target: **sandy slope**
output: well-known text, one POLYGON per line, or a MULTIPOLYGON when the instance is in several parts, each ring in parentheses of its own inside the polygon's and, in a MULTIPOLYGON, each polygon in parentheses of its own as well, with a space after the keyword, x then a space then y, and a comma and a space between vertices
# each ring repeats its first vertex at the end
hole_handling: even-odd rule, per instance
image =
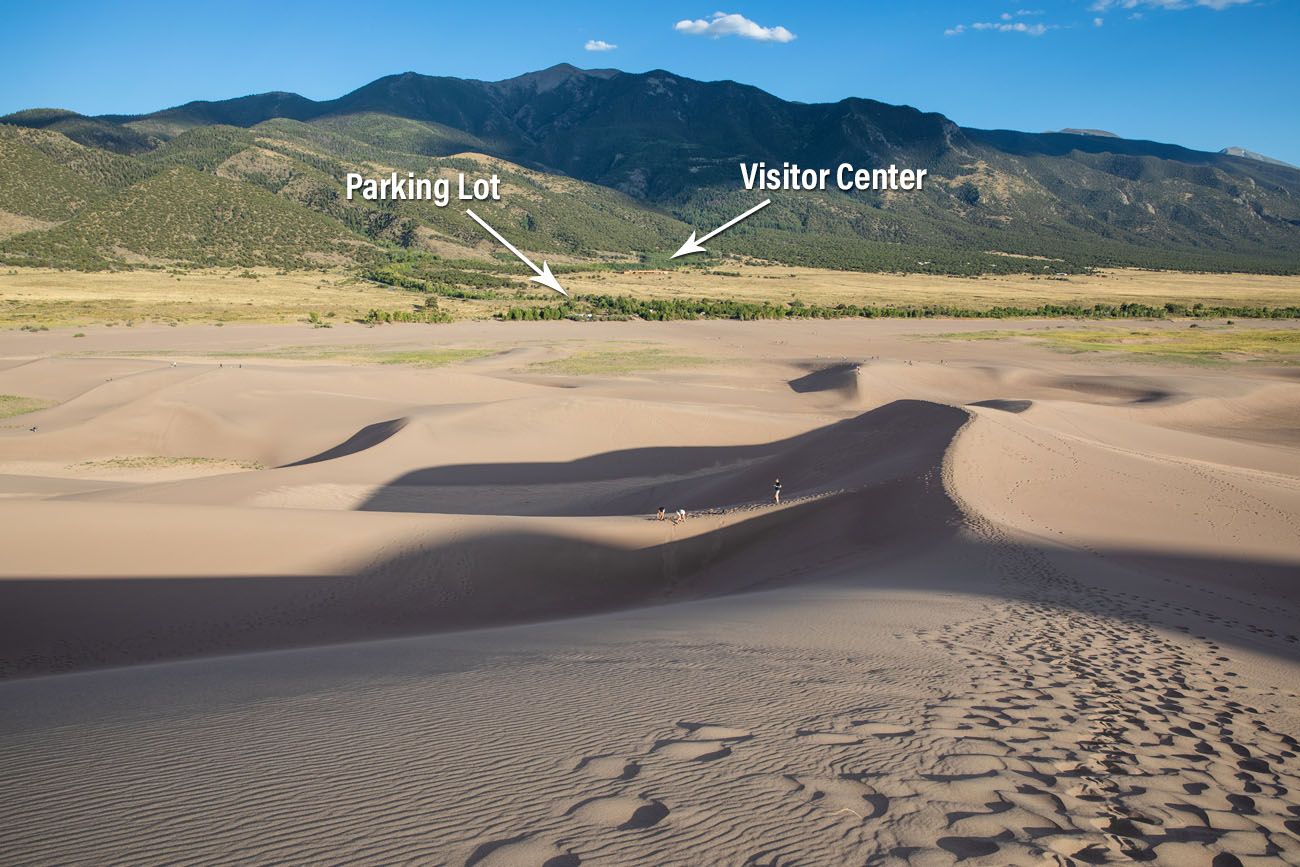
MULTIPOLYGON (((0 338, 0 391, 59 402, 0 429, 0 664, 11 679, 0 685, 0 861, 7 863, 152 863, 723 864, 1300 863, 1300 630, 1296 629, 1300 544, 1300 383, 1285 370, 1190 368, 1063 356, 1016 344, 918 342, 910 333, 954 329, 952 322, 457 325, 436 332, 459 344, 500 347, 504 354, 437 370, 203 358, 203 351, 305 342, 300 330, 252 328, 93 334, 74 345, 93 354, 138 345, 190 354, 146 359, 53 357, 69 343, 61 334, 0 338), (718 361, 703 367, 617 376, 542 376, 526 364, 580 347, 575 340, 647 341, 718 361), (121 455, 257 461, 269 468, 218 473, 215 463, 110 464, 121 455), (692 510, 682 526, 649 520, 655 505, 692 510), (765 504, 779 474, 788 503, 765 504)), ((329 334, 333 342, 422 339, 427 329, 329 334)))

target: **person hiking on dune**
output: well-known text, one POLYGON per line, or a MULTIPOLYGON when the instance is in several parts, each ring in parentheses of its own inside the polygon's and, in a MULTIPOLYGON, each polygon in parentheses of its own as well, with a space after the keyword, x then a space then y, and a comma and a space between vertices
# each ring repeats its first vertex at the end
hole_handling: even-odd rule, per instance
POLYGON ((773 484, 773 503, 779 505, 780 503, 780 496, 782 487, 782 483, 778 477, 773 484))

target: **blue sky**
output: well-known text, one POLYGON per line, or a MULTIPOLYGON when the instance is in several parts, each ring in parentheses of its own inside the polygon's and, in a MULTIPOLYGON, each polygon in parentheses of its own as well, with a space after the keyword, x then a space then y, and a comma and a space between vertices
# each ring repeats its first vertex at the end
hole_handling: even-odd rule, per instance
POLYGON ((144 112, 198 98, 217 99, 270 90, 290 90, 316 99, 333 98, 385 74, 407 71, 495 80, 561 62, 634 71, 662 68, 703 80, 731 78, 791 99, 825 102, 856 95, 942 112, 963 125, 1030 130, 1087 127, 1210 150, 1237 144, 1300 165, 1300 2, 1294 0, 900 0, 854 3, 726 1, 656 3, 372 0, 365 2, 269 0, 214 3, 114 2, 6 1, 0 33, 0 114, 26 107, 63 107, 87 113, 144 112), (616 48, 587 50, 599 41, 616 48))

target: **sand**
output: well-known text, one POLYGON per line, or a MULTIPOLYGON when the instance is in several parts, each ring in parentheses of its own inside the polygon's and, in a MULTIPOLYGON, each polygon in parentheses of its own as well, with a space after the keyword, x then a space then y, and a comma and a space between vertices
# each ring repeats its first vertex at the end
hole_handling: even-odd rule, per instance
POLYGON ((50 405, 0 422, 0 864, 410 863, 460 865, 696 864, 1300 864, 1300 376, 1272 362, 1203 365, 1059 352, 1019 340, 936 340, 986 322, 461 323, 433 328, 229 326, 0 334, 0 391, 50 405), (480 357, 435 367, 362 363, 376 352, 443 347, 487 349, 480 357), (656 506, 689 510, 683 524, 653 520, 656 506), (551 365, 599 345, 603 362, 551 365))

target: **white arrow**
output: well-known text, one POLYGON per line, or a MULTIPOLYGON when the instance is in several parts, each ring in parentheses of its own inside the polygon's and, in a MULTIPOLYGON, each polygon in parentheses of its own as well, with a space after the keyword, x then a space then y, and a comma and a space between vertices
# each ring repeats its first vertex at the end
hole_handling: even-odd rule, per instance
POLYGON ((670 258, 674 259, 681 256, 699 252, 706 252, 705 248, 701 245, 717 235, 723 232, 754 214, 771 203, 771 199, 766 199, 757 205, 703 236, 697 239, 695 232, 693 231, 687 241, 670 258))
POLYGON ((466 213, 533 271, 537 274, 529 280, 537 282, 567 297, 568 293, 560 284, 553 275, 545 261, 540 268, 481 218, 471 210, 467 209, 466 213))

